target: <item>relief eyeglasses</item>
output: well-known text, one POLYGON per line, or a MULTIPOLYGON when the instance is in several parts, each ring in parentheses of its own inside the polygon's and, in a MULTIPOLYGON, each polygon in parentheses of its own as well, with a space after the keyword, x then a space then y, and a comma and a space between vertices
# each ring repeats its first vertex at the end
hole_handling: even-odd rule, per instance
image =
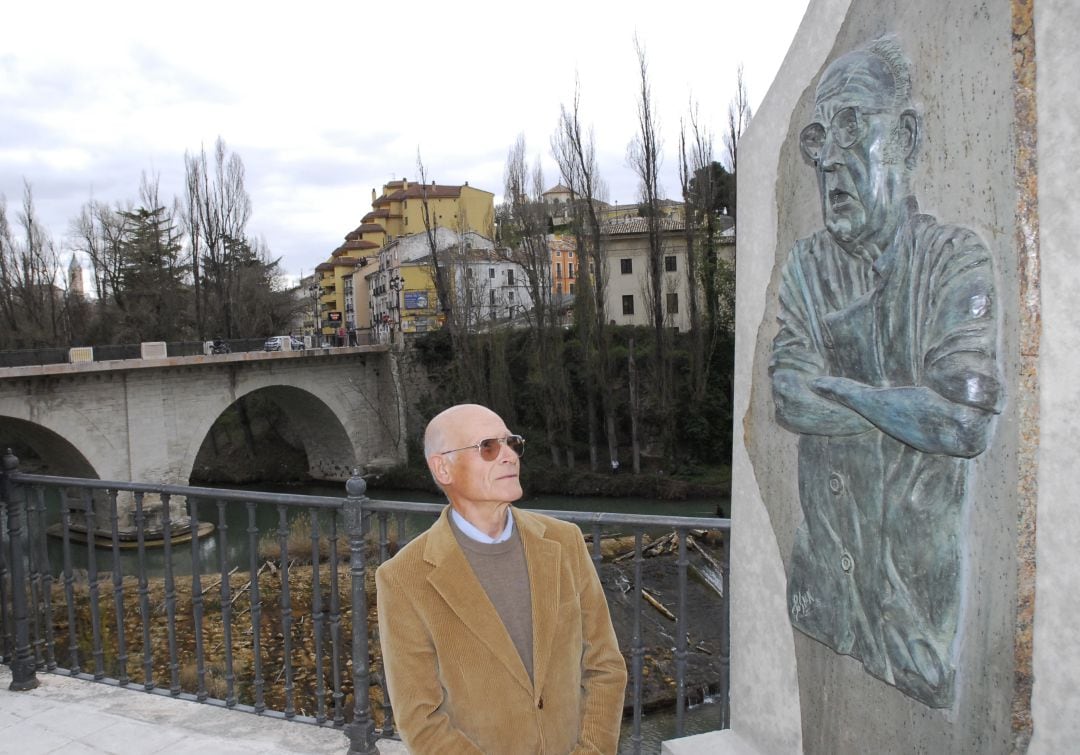
POLYGON ((837 111, 830 120, 828 128, 817 121, 808 125, 800 132, 800 145, 802 150, 812 161, 817 162, 824 148, 827 136, 831 134, 834 144, 843 149, 849 149, 865 136, 868 124, 863 116, 886 111, 875 109, 860 109, 850 105, 837 111))
POLYGON ((524 454, 525 440, 521 435, 513 434, 501 437, 486 438, 474 444, 441 452, 443 455, 469 449, 477 449, 482 460, 489 462, 495 461, 500 453, 500 445, 505 443, 519 458, 524 454))

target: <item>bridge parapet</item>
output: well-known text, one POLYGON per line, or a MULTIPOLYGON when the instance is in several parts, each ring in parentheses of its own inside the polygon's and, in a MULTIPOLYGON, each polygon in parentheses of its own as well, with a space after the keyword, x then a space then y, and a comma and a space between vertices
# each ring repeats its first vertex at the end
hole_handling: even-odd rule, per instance
MULTIPOLYGON (((354 467, 367 468, 372 462, 405 461, 404 411, 394 355, 386 345, 316 349, 291 352, 257 352, 30 366, 0 369, 0 442, 18 447, 28 447, 54 472, 76 476, 187 484, 197 461, 216 421, 240 398, 256 393, 278 405, 307 457, 309 476, 318 480, 345 481, 354 467)), ((133 526, 134 500, 121 500, 121 519, 133 526)), ((144 501, 148 518, 159 516, 160 502, 144 501)))

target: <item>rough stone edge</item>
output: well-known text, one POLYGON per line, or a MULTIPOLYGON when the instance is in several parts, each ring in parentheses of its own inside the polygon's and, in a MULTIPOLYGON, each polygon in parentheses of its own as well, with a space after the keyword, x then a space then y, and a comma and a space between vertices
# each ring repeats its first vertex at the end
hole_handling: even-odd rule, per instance
POLYGON ((1013 86, 1016 148, 1013 169, 1017 193, 1015 213, 1015 241, 1019 271, 1020 376, 1017 399, 1019 421, 1017 515, 1017 603, 1014 642, 1014 685, 1011 718, 1014 752, 1025 752, 1033 734, 1031 708, 1033 677, 1033 630, 1035 602, 1037 478, 1040 435, 1039 420, 1039 360, 1041 331, 1041 305, 1037 171, 1036 58, 1032 0, 1011 0, 1011 28, 1014 67, 1013 86))
POLYGON ((786 579, 781 555, 745 443, 745 433, 754 431, 749 419, 753 367, 758 334, 767 307, 766 296, 777 244, 776 182, 780 156, 779 149, 790 125, 792 111, 831 51, 852 0, 811 0, 776 78, 762 102, 740 145, 746 154, 761 153, 756 162, 746 159, 739 183, 765 182, 762 191, 750 188, 751 201, 744 208, 754 204, 753 196, 761 198, 751 220, 742 217, 738 239, 736 353, 733 468, 732 599, 732 682, 731 725, 729 732, 716 732, 706 752, 723 751, 736 753, 762 751, 803 752, 802 727, 794 639, 786 608, 786 579), (746 634, 753 630, 740 619, 741 596, 755 604, 755 611, 783 624, 784 634, 762 652, 739 653, 745 642, 760 643, 763 638, 746 634), (758 688, 753 702, 737 699, 743 682, 758 688), (772 668, 753 668, 753 661, 766 661, 772 668), (766 600, 769 588, 776 588, 775 600, 766 600), (769 129, 781 129, 775 135, 769 129))

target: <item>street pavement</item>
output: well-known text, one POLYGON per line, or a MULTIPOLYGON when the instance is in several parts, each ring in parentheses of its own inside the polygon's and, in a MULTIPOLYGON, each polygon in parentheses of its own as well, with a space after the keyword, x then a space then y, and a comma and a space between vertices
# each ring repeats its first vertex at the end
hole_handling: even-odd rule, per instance
MULTIPOLYGON (((26 692, 10 692, 11 670, 0 664, 0 754, 35 755, 39 753, 137 755, 145 753, 165 753, 180 755, 285 755, 291 753, 344 755, 348 749, 348 739, 340 729, 325 728, 237 711, 47 673, 38 673, 39 688, 26 692)), ((407 749, 398 741, 379 742, 381 755, 407 755, 407 749)))

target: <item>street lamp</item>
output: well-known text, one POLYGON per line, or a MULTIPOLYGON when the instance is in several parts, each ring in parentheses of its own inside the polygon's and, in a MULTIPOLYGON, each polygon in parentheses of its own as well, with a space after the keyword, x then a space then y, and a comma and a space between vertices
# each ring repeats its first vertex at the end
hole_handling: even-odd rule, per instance
POLYGON ((388 287, 393 291, 393 303, 390 309, 397 309, 396 313, 398 332, 401 333, 402 315, 400 297, 400 293, 404 286, 404 280, 399 274, 395 273, 389 277, 388 287))
POLYGON ((319 313, 318 299, 320 292, 320 286, 314 282, 308 286, 308 291, 313 303, 312 338, 312 348, 319 348, 319 313))

